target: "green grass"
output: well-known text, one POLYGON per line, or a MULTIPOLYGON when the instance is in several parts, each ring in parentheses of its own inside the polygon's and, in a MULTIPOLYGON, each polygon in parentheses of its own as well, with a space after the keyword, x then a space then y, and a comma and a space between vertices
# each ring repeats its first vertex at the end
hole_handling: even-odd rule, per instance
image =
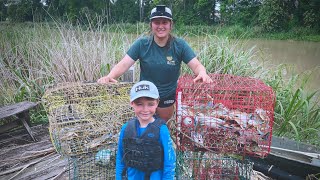
MULTIPOLYGON (((74 81, 95 81, 100 77, 107 74, 113 66, 120 60, 134 40, 143 33, 147 33, 149 26, 145 24, 132 25, 128 24, 111 25, 105 26, 101 25, 93 26, 98 28, 74 26, 67 24, 32 24, 0 24, 0 92, 0 104, 3 105, 24 100, 39 101, 45 90, 50 84, 74 81)), ((309 91, 307 87, 311 73, 319 73, 319 68, 311 72, 305 72, 301 74, 293 74, 289 79, 282 76, 283 72, 287 67, 283 65, 273 69, 264 69, 260 63, 255 60, 257 55, 252 49, 244 50, 245 42, 243 38, 253 37, 252 33, 247 33, 248 29, 243 29, 239 27, 232 27, 228 29, 221 28, 222 31, 209 27, 176 27, 174 33, 187 39, 196 52, 209 73, 220 73, 254 77, 261 79, 272 87, 276 93, 276 99, 274 133, 279 136, 284 136, 319 146, 320 124, 319 91, 309 91)), ((47 123, 45 112, 40 110, 32 114, 32 122, 37 123, 47 123)), ((184 65, 182 69, 182 73, 191 73, 189 69, 184 65)), ((260 29, 253 29, 255 33, 260 29)))
MULTIPOLYGON (((197 53, 198 57, 201 62, 206 68, 208 73, 232 74, 242 76, 253 76, 257 77, 261 74, 259 73, 262 69, 262 64, 261 64, 253 59, 257 55, 253 52, 253 48, 248 50, 244 50, 245 41, 235 40, 231 40, 227 38, 223 38, 213 35, 204 34, 201 36, 189 38, 188 37, 188 41, 197 53)), ((182 69, 182 73, 191 73, 191 71, 185 64, 182 69)))
POLYGON ((253 35, 249 36, 249 38, 260 38, 264 39, 281 40, 288 40, 305 41, 320 42, 320 33, 314 30, 306 28, 294 28, 296 29, 292 29, 286 32, 267 33, 260 32, 260 33, 258 32, 253 35))
POLYGON ((313 72, 314 73, 319 73, 320 69, 318 67, 312 71, 307 71, 303 73, 299 74, 293 75, 288 79, 282 78, 282 72, 286 70, 286 66, 280 65, 277 70, 271 73, 267 79, 267 83, 271 85, 276 92, 275 122, 274 129, 275 135, 280 136, 284 136, 295 139, 301 141, 307 142, 315 145, 320 146, 319 137, 320 139, 320 125, 319 90, 313 90, 311 91, 307 89, 308 83, 313 72))

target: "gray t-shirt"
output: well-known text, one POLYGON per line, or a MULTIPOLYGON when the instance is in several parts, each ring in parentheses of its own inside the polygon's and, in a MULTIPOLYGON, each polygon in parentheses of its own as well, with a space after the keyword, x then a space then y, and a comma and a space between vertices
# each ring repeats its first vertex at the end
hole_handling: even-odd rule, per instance
POLYGON ((188 63, 196 56, 194 52, 191 48, 187 43, 187 42, 180 38, 174 38, 170 41, 170 45, 163 47, 158 46, 154 41, 152 36, 148 36, 146 37, 142 37, 136 40, 132 45, 127 53, 134 61, 140 60, 140 66, 141 70, 140 75, 140 80, 147 80, 153 82, 157 87, 159 91, 160 98, 166 98, 171 95, 175 93, 177 85, 177 81, 179 77, 180 73, 181 62, 188 63))

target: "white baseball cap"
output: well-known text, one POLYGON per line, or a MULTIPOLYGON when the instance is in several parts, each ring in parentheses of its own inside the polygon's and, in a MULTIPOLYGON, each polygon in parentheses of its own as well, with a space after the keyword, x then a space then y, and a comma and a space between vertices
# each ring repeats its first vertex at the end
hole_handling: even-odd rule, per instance
POLYGON ((150 19, 151 20, 157 18, 164 18, 172 20, 172 14, 171 9, 170 9, 164 5, 157 5, 156 7, 151 10, 150 19))
POLYGON ((130 102, 131 102, 141 97, 149 97, 154 99, 158 99, 159 97, 159 93, 157 88, 152 82, 148 81, 141 81, 135 84, 134 84, 130 91, 130 102))

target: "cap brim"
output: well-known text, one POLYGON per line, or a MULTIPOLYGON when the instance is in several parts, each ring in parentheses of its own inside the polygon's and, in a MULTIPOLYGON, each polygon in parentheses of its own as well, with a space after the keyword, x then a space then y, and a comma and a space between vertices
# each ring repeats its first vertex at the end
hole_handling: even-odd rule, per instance
POLYGON ((172 20, 172 18, 165 16, 154 16, 150 18, 150 20, 158 18, 163 18, 167 19, 172 20))
POLYGON ((156 95, 147 95, 141 94, 139 95, 138 95, 130 99, 130 102, 132 102, 137 99, 142 97, 146 97, 150 98, 157 99, 160 97, 156 95))

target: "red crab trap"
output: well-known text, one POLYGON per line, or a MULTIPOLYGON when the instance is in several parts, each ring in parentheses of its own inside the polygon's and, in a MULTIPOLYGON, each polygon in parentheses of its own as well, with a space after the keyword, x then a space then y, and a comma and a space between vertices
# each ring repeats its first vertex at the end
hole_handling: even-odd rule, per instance
POLYGON ((176 104, 177 110, 176 121, 177 131, 175 135, 177 147, 178 151, 212 151, 224 153, 232 153, 242 155, 248 155, 262 158, 269 154, 270 149, 274 116, 275 94, 271 87, 266 85, 260 80, 254 78, 219 74, 209 74, 213 82, 208 84, 202 83, 194 83, 192 75, 184 75, 179 78, 176 94, 176 104))
POLYGON ((177 156, 176 179, 179 180, 206 180, 210 179, 211 180, 230 179, 234 180, 245 179, 250 179, 253 171, 253 163, 248 160, 241 157, 235 157, 225 156, 207 151, 208 152, 202 151, 195 152, 189 151, 178 151, 177 156))
POLYGON ((47 113, 49 122, 49 131, 52 143, 58 153, 69 159, 69 167, 73 168, 72 173, 70 177, 78 177, 75 179, 90 179, 98 176, 102 179, 108 179, 110 172, 115 164, 115 158, 113 158, 115 153, 119 133, 124 122, 134 116, 134 114, 129 104, 129 93, 132 83, 101 84, 93 83, 63 83, 47 89, 42 99, 43 104, 47 113), (109 158, 109 162, 103 162, 109 158))

